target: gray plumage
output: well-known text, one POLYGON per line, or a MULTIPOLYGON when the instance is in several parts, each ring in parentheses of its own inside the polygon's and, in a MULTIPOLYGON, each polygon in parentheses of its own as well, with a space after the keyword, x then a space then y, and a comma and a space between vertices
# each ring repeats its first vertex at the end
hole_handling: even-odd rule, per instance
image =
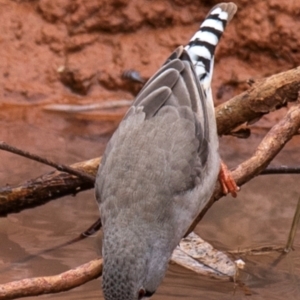
MULTIPOLYGON (((106 300, 132 300, 141 299, 154 293, 164 276, 171 254, 191 223, 210 198, 220 169, 220 161, 218 151, 218 140, 212 99, 207 96, 199 81, 189 54, 183 47, 179 47, 156 74, 148 81, 137 97, 108 144, 98 171, 96 182, 96 195, 103 225, 103 245, 102 254, 104 259, 103 276, 103 291, 106 300)), ((232 8, 233 4, 222 5, 222 11, 232 8)))

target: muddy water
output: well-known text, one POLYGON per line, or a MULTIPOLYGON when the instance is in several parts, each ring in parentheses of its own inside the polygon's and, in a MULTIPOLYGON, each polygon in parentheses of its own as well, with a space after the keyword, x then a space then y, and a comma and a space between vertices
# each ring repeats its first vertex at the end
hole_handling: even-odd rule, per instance
MULTIPOLYGON (((10 266, 8 270, 0 273, 0 283, 30 277, 57 274, 79 265, 97 257, 97 238, 93 237, 64 248, 40 256, 30 261, 11 265, 10 264, 29 255, 72 239, 92 224, 98 216, 97 208, 92 191, 87 191, 74 197, 70 196, 50 202, 43 206, 0 219, 0 268, 10 266)), ((251 248, 262 246, 281 246, 285 244, 298 197, 300 193, 299 176, 261 176, 243 187, 237 200, 227 197, 214 205, 197 228, 197 233, 219 249, 228 250, 251 248)), ((58 162, 69 164, 98 156, 103 152, 105 144, 115 125, 114 121, 102 121, 95 118, 79 118, 68 115, 46 113, 35 107, 2 107, 0 114, 0 139, 24 149, 42 155, 58 162)), ((166 278, 152 299, 300 299, 300 232, 296 237, 295 250, 283 258, 278 264, 274 265, 279 254, 270 254, 244 257, 246 269, 240 273, 240 278, 252 295, 247 297, 243 288, 237 287, 231 282, 223 282, 203 277, 175 265, 170 265, 166 278)), ((50 170, 48 167, 11 154, 0 152, 0 185, 10 184, 14 185, 50 170)), ((223 157, 232 167, 249 156, 259 141, 259 136, 255 135, 246 141, 229 138, 221 138, 221 149, 223 157)), ((41 296, 40 298, 63 299, 103 299, 99 279, 62 294, 41 296)), ((297 146, 300 140, 296 138, 276 159, 276 164, 299 164, 299 151, 297 146)))

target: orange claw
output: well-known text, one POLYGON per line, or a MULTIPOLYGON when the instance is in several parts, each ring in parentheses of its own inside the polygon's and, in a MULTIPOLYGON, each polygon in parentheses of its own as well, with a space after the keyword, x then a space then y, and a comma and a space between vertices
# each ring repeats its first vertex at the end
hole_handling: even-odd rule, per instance
POLYGON ((222 160, 219 174, 219 181, 221 185, 224 194, 232 193, 230 194, 234 197, 237 197, 237 193, 240 189, 236 184, 236 183, 233 178, 230 171, 229 172, 228 168, 222 160))

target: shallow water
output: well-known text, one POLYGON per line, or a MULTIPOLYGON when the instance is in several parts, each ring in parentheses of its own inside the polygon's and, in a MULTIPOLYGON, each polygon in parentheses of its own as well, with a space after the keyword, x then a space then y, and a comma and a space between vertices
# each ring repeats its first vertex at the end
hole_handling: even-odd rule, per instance
MULTIPOLYGON (((98 210, 92 191, 86 191, 74 197, 70 196, 49 202, 45 205, 0 219, 0 269, 10 266, 8 270, 0 273, 0 282, 3 283, 24 278, 57 274, 79 265, 97 257, 96 237, 92 237, 61 249, 40 256, 27 262, 11 265, 10 264, 29 255, 70 240, 88 228, 98 218, 98 210)), ((299 175, 259 176, 243 187, 237 199, 229 197, 222 199, 210 209, 196 230, 201 237, 210 242, 217 248, 223 250, 232 250, 265 246, 283 246, 286 242, 300 190, 299 175)), ((246 267, 241 273, 239 279, 247 287, 236 286, 232 283, 206 278, 175 265, 170 265, 166 278, 152 299, 282 299, 300 299, 300 232, 295 240, 295 250, 287 255, 274 267, 274 263, 278 257, 278 253, 245 257, 246 267), (251 292, 251 296, 245 296, 245 289, 251 292)), ((39 108, 3 107, 0 113, 0 139, 26 150, 31 151, 58 162, 69 164, 101 155, 115 122, 101 122, 94 119, 80 119, 60 114, 43 113, 39 108)), ((51 170, 51 168, 5 152, 0 152, 0 185, 10 184, 14 185, 51 170)), ((234 166, 250 155, 259 141, 259 136, 255 135, 248 140, 238 140, 234 138, 221 138, 221 155, 229 165, 234 166)), ((59 294, 39 296, 40 298, 65 299, 102 299, 101 282, 97 279, 73 290, 59 294)), ((276 158, 276 164, 299 164, 299 136, 276 158)), ((26 299, 36 299, 34 296, 26 299)))

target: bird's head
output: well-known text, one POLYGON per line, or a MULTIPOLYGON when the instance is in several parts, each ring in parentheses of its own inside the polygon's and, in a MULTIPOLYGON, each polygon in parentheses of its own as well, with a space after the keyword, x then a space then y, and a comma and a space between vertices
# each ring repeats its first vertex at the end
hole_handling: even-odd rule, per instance
POLYGON ((103 272, 102 283, 104 296, 105 300, 137 300, 150 298, 155 292, 164 277, 172 251, 167 251, 158 240, 153 242, 149 237, 138 235, 132 232, 126 234, 122 231, 123 238, 117 237, 118 232, 114 232, 114 237, 104 235, 102 252, 103 258, 103 272))

